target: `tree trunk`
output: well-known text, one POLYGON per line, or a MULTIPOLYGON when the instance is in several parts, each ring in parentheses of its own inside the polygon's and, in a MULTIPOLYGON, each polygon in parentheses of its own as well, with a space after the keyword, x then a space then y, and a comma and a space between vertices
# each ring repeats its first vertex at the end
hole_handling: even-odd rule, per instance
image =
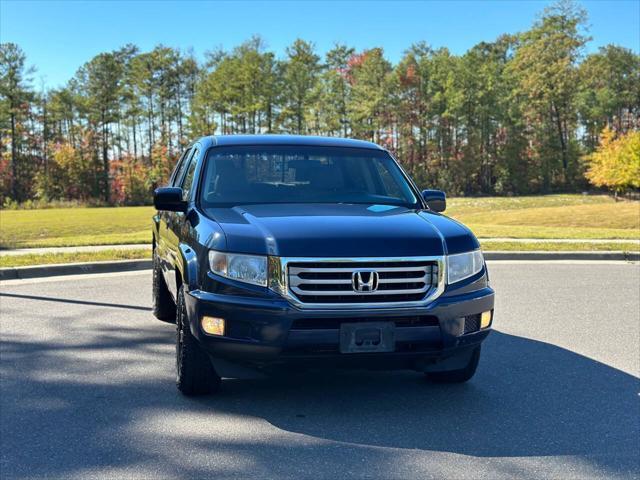
POLYGON ((133 139, 134 155, 134 159, 138 160, 137 159, 137 141, 136 128, 137 128, 135 116, 133 118, 133 139))
POLYGON ((43 152, 43 162, 44 170, 45 184, 46 196, 49 197, 49 179, 48 156, 48 150, 47 143, 48 139, 47 130, 47 103, 45 98, 43 95, 43 129, 42 133, 43 139, 43 144, 42 148, 43 152))
POLYGON ((184 140, 183 136, 182 111, 182 104, 180 99, 180 95, 178 94, 177 100, 178 114, 177 118, 178 122, 178 143, 179 147, 181 145, 183 140, 184 140))
POLYGON ((149 95, 148 100, 148 127, 149 149, 149 162, 151 162, 153 145, 153 110, 152 95, 149 95))
POLYGON ((13 200, 18 201, 18 184, 17 161, 17 156, 16 133, 16 124, 15 111, 13 105, 11 107, 11 157, 12 179, 12 194, 13 200))
POLYGON ((554 102, 553 106, 556 122, 557 131, 559 138, 561 146, 562 161, 564 177, 565 184, 567 180, 568 160, 568 155, 566 141, 560 113, 557 107, 554 102))
POLYGON ((102 160, 103 174, 102 172, 103 180, 103 196, 104 200, 108 203, 110 199, 109 184, 109 171, 108 148, 108 130, 106 120, 106 116, 104 110, 102 112, 102 160))

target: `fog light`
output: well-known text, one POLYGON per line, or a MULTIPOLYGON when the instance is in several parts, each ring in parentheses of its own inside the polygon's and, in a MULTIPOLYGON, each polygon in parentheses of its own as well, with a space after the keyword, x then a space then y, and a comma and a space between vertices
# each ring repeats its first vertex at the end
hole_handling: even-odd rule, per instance
POLYGON ((203 316, 201 320, 201 324, 203 331, 210 335, 214 335, 223 336, 225 328, 225 320, 221 318, 207 316, 203 316))
POLYGON ((492 318, 492 311, 486 311, 481 314, 481 323, 480 327, 482 328, 486 328, 490 326, 492 318))

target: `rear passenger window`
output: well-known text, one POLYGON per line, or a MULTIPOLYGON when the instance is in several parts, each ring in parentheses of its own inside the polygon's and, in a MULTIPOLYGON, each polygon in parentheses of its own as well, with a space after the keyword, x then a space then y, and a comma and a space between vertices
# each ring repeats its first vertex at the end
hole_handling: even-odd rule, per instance
POLYGON ((199 153, 198 149, 196 148, 188 162, 186 173, 184 180, 182 184, 183 194, 183 200, 188 202, 193 185, 195 168, 196 166, 199 153))

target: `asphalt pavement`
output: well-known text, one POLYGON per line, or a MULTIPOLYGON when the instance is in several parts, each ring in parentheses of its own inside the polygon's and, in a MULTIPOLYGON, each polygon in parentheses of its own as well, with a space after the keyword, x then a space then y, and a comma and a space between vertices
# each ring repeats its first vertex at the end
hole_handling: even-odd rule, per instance
POLYGON ((437 478, 639 478, 640 462, 640 264, 596 262, 490 262, 491 282, 497 292, 495 330, 486 342, 477 375, 468 385, 430 385, 416 372, 376 372, 320 373, 256 380, 225 380, 220 395, 195 399, 183 398, 174 387, 174 328, 155 319, 150 312, 150 272, 3 281, 0 285, 0 475, 1 479, 54 478, 92 479, 163 478, 263 478, 322 479, 347 478, 416 479, 437 478))

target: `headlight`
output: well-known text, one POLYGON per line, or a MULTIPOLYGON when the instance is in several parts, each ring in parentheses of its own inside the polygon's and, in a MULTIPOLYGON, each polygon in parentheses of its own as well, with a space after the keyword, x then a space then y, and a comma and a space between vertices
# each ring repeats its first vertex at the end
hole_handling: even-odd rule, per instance
POLYGON ((256 285, 263 286, 267 286, 267 257, 241 254, 225 253, 211 250, 209 253, 209 260, 211 271, 216 274, 231 279, 256 285))
POLYGON ((447 283, 451 284, 458 282, 474 275, 481 271, 484 264, 484 258, 480 249, 473 251, 460 254, 451 255, 447 256, 447 283))

